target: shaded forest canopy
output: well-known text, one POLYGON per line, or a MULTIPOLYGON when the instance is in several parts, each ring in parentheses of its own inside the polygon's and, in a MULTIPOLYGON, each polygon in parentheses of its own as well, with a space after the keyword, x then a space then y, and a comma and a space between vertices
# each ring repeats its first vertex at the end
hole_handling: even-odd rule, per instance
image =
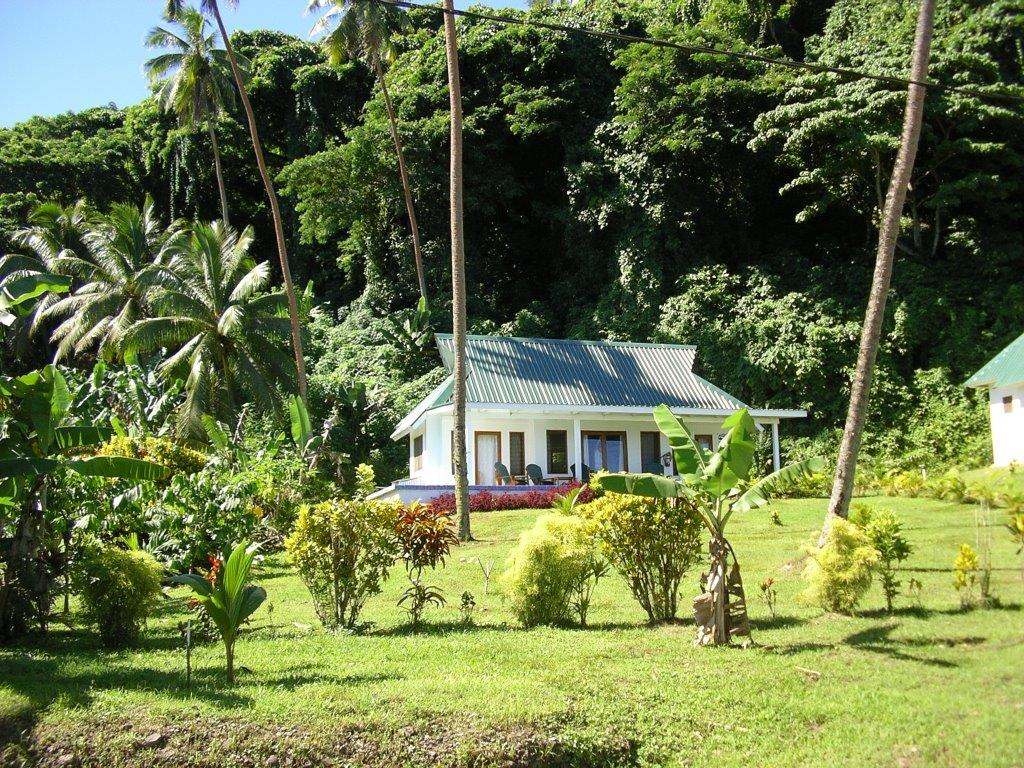
MULTIPOLYGON (((841 424, 874 255, 879 210, 898 142, 905 92, 892 85, 515 26, 459 19, 465 132, 466 255, 471 332, 539 336, 675 341, 699 345, 698 366, 706 377, 755 406, 807 407, 811 413, 791 451, 807 450, 807 441, 830 443, 841 424)), ((285 220, 297 283, 311 282, 319 308, 310 327, 312 384, 329 392, 363 381, 371 391, 363 439, 391 475, 401 471, 401 448, 386 446, 389 426, 437 378, 436 359, 417 359, 389 341, 385 320, 415 307, 416 280, 397 167, 379 86, 361 63, 331 67, 316 45, 277 32, 239 32, 232 41, 252 62, 251 96, 269 159, 284 195, 285 220)), ((1024 197, 1021 186, 1024 111, 1019 104, 938 90, 928 96, 918 162, 906 208, 874 397, 868 451, 908 465, 986 460, 985 410, 959 383, 1024 328, 1024 197)), ((151 99, 124 109, 105 107, 26 122, 0 132, 0 247, 38 201, 87 199, 100 208, 152 196, 164 218, 215 218, 219 203, 206 132, 186 132, 151 99)), ((918 5, 910 0, 591 0, 500 12, 805 60, 905 77, 918 5)), ((450 286, 448 231, 448 101, 441 19, 433 10, 415 10, 388 75, 410 166, 436 331, 447 330, 450 286)), ((940 0, 930 76, 939 83, 1023 92, 1024 1, 940 0)), ((256 227, 256 260, 276 261, 269 215, 241 114, 228 114, 217 125, 234 223, 256 227)))

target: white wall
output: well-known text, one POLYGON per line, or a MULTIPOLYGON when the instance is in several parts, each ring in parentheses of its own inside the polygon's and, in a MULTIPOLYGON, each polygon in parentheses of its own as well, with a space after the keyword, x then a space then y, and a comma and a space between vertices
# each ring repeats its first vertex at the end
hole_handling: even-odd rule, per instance
POLYGON ((1006 466, 1013 462, 1024 463, 1024 384, 1010 387, 991 388, 989 392, 989 406, 993 447, 994 465, 999 466, 1006 466), (1010 413, 1006 413, 1003 401, 1004 397, 1011 397, 1010 413))
MULTIPOLYGON (((525 437, 525 464, 538 464, 546 476, 551 473, 547 463, 546 434, 548 430, 566 430, 570 466, 577 463, 575 420, 569 417, 539 415, 532 417, 516 414, 505 415, 468 409, 467 414, 467 454, 470 485, 475 484, 474 434, 478 431, 500 432, 501 436, 501 461, 508 467, 510 456, 509 432, 523 432, 525 437)), ((435 411, 427 414, 422 427, 410 436, 410 470, 412 439, 421 432, 425 435, 423 465, 420 471, 409 476, 417 483, 430 484, 452 484, 454 480, 451 470, 451 432, 454 420, 450 414, 435 411)), ((588 415, 578 420, 581 431, 620 431, 626 433, 628 471, 642 472, 640 436, 641 431, 658 431, 652 415, 607 417, 588 415)), ((682 419, 694 434, 711 434, 716 441, 722 418, 706 419, 682 419)), ((669 450, 667 439, 661 435, 661 454, 669 450)))

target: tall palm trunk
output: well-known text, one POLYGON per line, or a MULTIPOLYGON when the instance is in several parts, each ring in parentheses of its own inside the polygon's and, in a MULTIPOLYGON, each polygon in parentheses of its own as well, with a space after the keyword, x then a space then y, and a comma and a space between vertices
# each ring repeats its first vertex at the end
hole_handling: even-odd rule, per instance
POLYGON ((912 173, 919 141, 926 90, 922 83, 927 77, 933 26, 935 0, 921 0, 913 52, 910 78, 913 82, 909 87, 900 147, 888 189, 883 211, 874 274, 867 307, 851 394, 850 404, 839 452, 835 477, 827 515, 821 537, 824 542, 834 517, 847 517, 853 488, 856 465, 867 409, 872 375, 881 333, 892 270, 900 219, 912 173))
POLYGON ((246 115, 248 126, 256 160, 266 193, 270 203, 278 253, 289 310, 293 351, 295 357, 299 395, 304 402, 307 398, 307 383, 298 312, 298 305, 290 270, 281 214, 277 196, 267 168, 254 114, 236 57, 221 15, 218 3, 214 0, 211 5, 217 25, 228 55, 233 75, 246 115))
POLYGON ((450 99, 450 211, 452 266, 454 369, 453 399, 454 403, 454 450, 456 505, 459 518, 459 536, 462 541, 471 540, 466 441, 466 338, 467 317, 463 220, 462 147, 462 112, 460 78, 453 0, 444 0, 444 26, 450 99))
POLYGON ((374 54, 372 58, 375 72, 381 87, 389 120, 390 130, 397 156, 399 170, 412 239, 414 259, 416 268, 419 288, 421 297, 427 302, 427 295, 419 232, 407 169, 405 164, 403 147, 398 130, 397 120, 392 101, 386 85, 385 77, 379 55, 374 54))
POLYGON ((213 121, 210 117, 207 121, 207 126, 211 142, 214 162, 214 166, 220 199, 222 219, 226 228, 230 226, 226 189, 222 171, 220 152, 213 121))

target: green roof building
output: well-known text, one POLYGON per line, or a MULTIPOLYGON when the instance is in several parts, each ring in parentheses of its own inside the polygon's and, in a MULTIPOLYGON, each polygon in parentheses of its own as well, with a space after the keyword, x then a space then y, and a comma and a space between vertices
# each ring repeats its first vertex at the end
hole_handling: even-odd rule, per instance
POLYGON ((1024 463, 1024 383, 1024 333, 1002 350, 967 381, 967 386, 986 389, 988 394, 994 465, 1007 466, 1014 463, 1024 463))
MULTIPOLYGON (((660 404, 667 405, 709 449, 717 445, 722 419, 746 404, 693 372, 697 349, 690 345, 478 336, 469 336, 467 343, 467 455, 470 485, 489 489, 500 483, 512 484, 504 493, 526 488, 530 482, 551 483, 585 478, 593 470, 672 473, 672 463, 667 440, 658 430, 651 411, 660 404)), ((406 501, 425 500, 453 489, 452 461, 452 376, 455 348, 452 336, 438 333, 436 340, 448 376, 397 424, 392 438, 409 441, 409 478, 377 493, 406 501)), ((749 411, 759 426, 772 430, 775 465, 779 466, 778 435, 780 420, 807 416, 802 409, 753 409, 749 411)))

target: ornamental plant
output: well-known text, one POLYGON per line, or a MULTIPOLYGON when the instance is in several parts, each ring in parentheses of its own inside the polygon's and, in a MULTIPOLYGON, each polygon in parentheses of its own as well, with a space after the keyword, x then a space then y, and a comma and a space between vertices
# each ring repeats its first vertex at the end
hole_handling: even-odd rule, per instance
POLYGON ((850 518, 863 530, 872 546, 878 551, 879 556, 877 570, 886 601, 887 612, 892 612, 894 599, 899 593, 901 585, 898 574, 902 562, 908 558, 914 549, 903 534, 903 525, 892 512, 887 510, 875 511, 866 505, 860 504, 850 518))
POLYGON ((212 581, 199 574, 190 573, 173 576, 173 581, 190 587, 198 601, 215 624, 225 646, 227 677, 229 684, 235 683, 234 662, 234 648, 241 626, 266 599, 266 592, 262 587, 248 584, 252 566, 257 548, 244 541, 236 546, 224 560, 223 567, 217 569, 212 581))
POLYGON ((870 587, 873 575, 880 559, 879 554, 865 533, 856 524, 838 517, 833 523, 823 546, 810 545, 806 549, 808 556, 803 573, 807 586, 798 598, 803 602, 819 606, 824 609, 838 613, 851 614, 870 587))
POLYGON ((509 601, 514 615, 525 626, 570 624, 575 617, 584 627, 596 583, 608 572, 608 565, 600 551, 595 522, 576 516, 550 513, 541 516, 532 528, 522 533, 518 543, 511 553, 501 580, 502 591, 509 601))
POLYGON ((974 606, 974 589, 978 581, 979 561, 977 553, 969 544, 964 543, 960 545, 957 556, 954 561, 954 586, 958 593, 962 609, 974 606))
POLYGON ((673 500, 657 499, 617 493, 607 493, 580 510, 580 515, 593 523, 603 554, 628 583, 633 595, 652 623, 670 621, 677 617, 679 587, 684 577, 697 563, 701 556, 701 519, 690 504, 673 500))
POLYGON ((319 504, 303 506, 300 510, 295 526, 285 545, 291 559, 311 594, 316 612, 324 627, 330 630, 355 627, 360 613, 367 599, 381 591, 381 586, 400 551, 394 528, 402 506, 393 503, 347 500, 331 500, 319 504))
POLYGON ((111 650, 136 645, 146 621, 156 607, 161 595, 162 569, 149 553, 138 550, 128 551, 115 546, 96 543, 84 548, 76 577, 84 613, 88 621, 97 626, 103 645, 111 650))
POLYGON ((398 605, 407 607, 413 627, 418 627, 424 608, 429 605, 444 606, 445 600, 441 588, 423 583, 423 569, 443 566, 452 546, 458 544, 458 537, 448 515, 437 511, 428 506, 414 504, 399 511, 395 530, 401 555, 410 585, 399 600, 398 605))

